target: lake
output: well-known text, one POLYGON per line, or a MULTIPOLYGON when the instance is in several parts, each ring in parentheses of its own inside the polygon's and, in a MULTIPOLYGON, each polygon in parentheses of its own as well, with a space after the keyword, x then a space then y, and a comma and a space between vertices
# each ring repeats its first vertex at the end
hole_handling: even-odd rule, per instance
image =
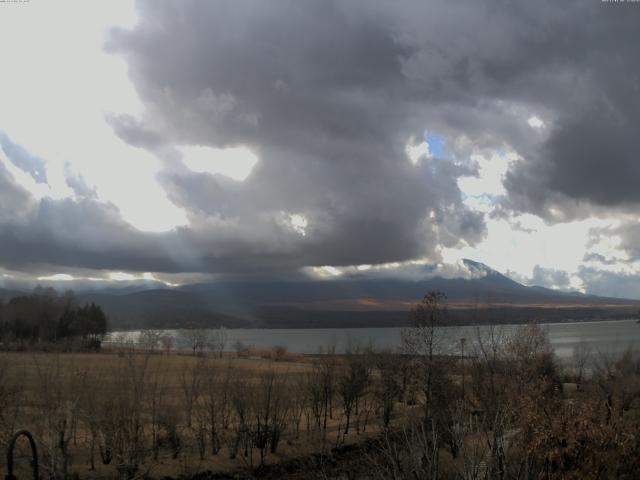
MULTIPOLYGON (((377 349, 398 349, 401 345, 401 328, 386 328, 268 329, 226 329, 227 339, 226 350, 232 351, 235 344, 239 341, 249 346, 268 349, 278 346, 285 346, 289 351, 297 353, 317 353, 321 347, 326 350, 328 346, 335 346, 336 352, 343 353, 350 343, 364 345, 372 344, 377 349)), ((556 356, 562 361, 571 361, 574 349, 581 344, 587 345, 594 354, 619 353, 630 347, 636 350, 640 348, 640 324, 635 320, 613 320, 611 321, 552 323, 541 325, 547 331, 556 356)), ((460 338, 465 338, 469 346, 479 335, 488 332, 489 326, 442 327, 449 351, 459 352, 460 338)), ((135 330, 126 332, 113 332, 110 337, 112 342, 116 339, 136 340, 140 332, 135 330)), ((179 343, 179 330, 162 330, 163 334, 167 334, 176 338, 175 348, 186 348, 179 343)), ((521 326, 515 325, 505 325, 493 327, 507 335, 521 326)))

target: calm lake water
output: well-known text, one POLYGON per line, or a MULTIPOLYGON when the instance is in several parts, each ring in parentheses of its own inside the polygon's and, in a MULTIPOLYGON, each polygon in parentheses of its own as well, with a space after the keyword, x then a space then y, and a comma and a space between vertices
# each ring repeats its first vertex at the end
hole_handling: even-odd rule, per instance
MULTIPOLYGON (((238 340, 256 348, 271 348, 277 346, 285 346, 289 351, 299 353, 316 353, 322 348, 326 350, 328 346, 335 346, 337 352, 344 352, 350 343, 365 345, 371 344, 377 349, 398 349, 401 345, 401 328, 331 328, 327 329, 226 329, 227 341, 225 349, 231 351, 238 340)), ((558 323, 541 325, 548 333, 552 347, 560 360, 569 362, 576 347, 581 344, 586 344, 594 354, 608 354, 621 352, 630 347, 634 350, 640 350, 640 324, 635 320, 617 320, 613 321, 558 323)), ((464 326, 462 327, 443 327, 444 341, 450 351, 459 352, 461 338, 466 338, 468 349, 480 335, 488 333, 489 327, 464 326)), ((135 341, 138 337, 139 331, 112 332, 111 341, 126 339, 135 341)), ((514 325, 495 326, 494 330, 508 336, 521 326, 514 325)), ((186 348, 180 341, 179 330, 164 330, 163 333, 175 337, 174 348, 186 348)))

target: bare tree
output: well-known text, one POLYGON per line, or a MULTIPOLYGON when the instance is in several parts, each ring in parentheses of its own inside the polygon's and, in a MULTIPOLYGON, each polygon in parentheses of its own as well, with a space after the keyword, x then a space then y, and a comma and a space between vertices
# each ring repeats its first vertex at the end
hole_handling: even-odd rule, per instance
POLYGON ((174 337, 169 334, 165 334, 160 337, 160 343, 165 354, 170 354, 174 343, 174 337))
POLYGON ((325 400, 325 396, 327 389, 323 388, 323 373, 319 366, 316 365, 312 370, 305 375, 305 384, 309 401, 309 408, 314 419, 316 428, 320 431, 325 406, 329 403, 325 400))
POLYGON ((144 330, 140 332, 137 341, 141 348, 145 350, 150 352, 154 352, 160 345, 160 340, 162 337, 162 332, 157 330, 144 330))
POLYGON ((522 394, 529 385, 540 380, 544 381, 546 390, 559 389, 559 379, 553 351, 546 330, 535 323, 531 323, 518 328, 508 341, 506 347, 509 361, 508 366, 518 374, 512 377, 518 387, 518 393, 522 394))
POLYGON ((107 405, 109 409, 105 416, 109 420, 105 425, 108 429, 105 435, 112 435, 114 465, 120 478, 125 480, 134 478, 140 471, 147 457, 145 422, 144 416, 148 383, 147 379, 149 356, 131 353, 121 357, 117 363, 115 374, 111 380, 110 391, 112 397, 107 405))
POLYGON ((44 420, 44 429, 41 433, 42 442, 46 449, 49 470, 53 478, 67 478, 71 461, 70 448, 70 443, 75 433, 80 416, 82 395, 85 391, 86 371, 63 365, 60 357, 56 356, 53 361, 46 365, 35 355, 34 362, 37 371, 39 392, 37 404, 41 416, 44 420))
POLYGON ((287 426, 287 419, 290 406, 289 398, 286 392, 286 375, 271 370, 261 375, 255 392, 253 409, 254 419, 252 431, 253 444, 260 450, 260 463, 263 463, 268 448, 272 453, 276 453, 280 439, 287 426))
POLYGON ((192 425, 193 411, 201 392, 206 361, 204 358, 199 358, 194 365, 189 358, 185 358, 179 373, 179 382, 182 395, 183 404, 186 420, 186 424, 189 429, 192 425))
POLYGON ((161 434, 163 427, 163 421, 168 405, 167 371, 161 356, 153 369, 150 369, 145 380, 148 382, 148 394, 146 395, 148 418, 149 433, 151 438, 151 445, 154 461, 158 461, 161 443, 161 434))
POLYGON ((401 363, 401 356, 388 352, 380 352, 375 357, 375 364, 377 369, 378 377, 375 383, 374 393, 378 403, 378 407, 382 414, 383 427, 388 429, 396 402, 401 393, 402 381, 399 367, 401 363))
POLYGON ((99 372, 96 371, 90 372, 87 378, 86 390, 81 400, 80 413, 80 418, 88 429, 90 434, 89 445, 89 455, 90 469, 95 471, 95 459, 96 449, 100 444, 100 421, 102 413, 99 408, 100 399, 104 394, 103 390, 104 382, 102 381, 103 373, 101 368, 99 372))
POLYGON ((401 332, 402 336, 403 347, 406 353, 413 356, 416 362, 415 366, 419 372, 419 380, 423 395, 425 423, 429 418, 433 393, 434 379, 437 369, 442 367, 442 360, 439 356, 442 352, 443 342, 445 337, 441 328, 447 321, 447 297, 443 292, 434 291, 426 294, 421 301, 413 309, 414 327, 405 329, 401 332))
POLYGON ((219 358, 222 358, 224 352, 228 341, 228 335, 224 327, 220 326, 218 329, 212 330, 209 335, 209 341, 210 347, 216 354, 219 358))
POLYGON ((284 361, 286 358, 288 351, 287 347, 283 345, 278 345, 273 348, 273 359, 276 361, 284 361))
POLYGON ((314 398, 320 400, 320 409, 317 413, 321 415, 322 420, 323 446, 327 430, 328 424, 328 420, 333 418, 333 402, 335 394, 336 384, 336 375, 335 346, 330 346, 325 354, 321 356, 316 368, 316 385, 312 387, 314 398))
POLYGON ((205 366, 200 403, 199 414, 201 417, 201 421, 208 433, 208 442, 212 455, 217 455, 221 448, 224 438, 225 430, 229 428, 231 401, 230 394, 231 378, 235 373, 228 364, 223 367, 213 361, 208 361, 205 366))
POLYGON ((376 447, 372 453, 366 455, 366 459, 370 466, 368 470, 371 474, 371 478, 382 480, 393 479, 435 479, 440 478, 440 459, 438 431, 435 426, 425 426, 424 421, 410 423, 397 433, 386 429, 376 443, 376 447))
POLYGON ((209 334, 207 330, 202 328, 197 328, 192 326, 192 327, 180 330, 179 335, 180 342, 191 350, 194 355, 201 353, 209 346, 209 334))
POLYGON ((505 451, 503 447, 503 440, 505 433, 512 425, 513 413, 516 409, 512 384, 513 380, 507 349, 511 340, 502 327, 490 326, 483 329, 478 328, 471 358, 471 377, 472 397, 475 403, 471 419, 478 419, 477 429, 485 444, 483 464, 483 475, 495 475, 499 478, 504 474, 505 456, 505 451))
POLYGON ((573 360, 575 372, 575 378, 578 390, 582 389, 582 384, 585 379, 587 368, 591 358, 591 349, 585 342, 581 342, 573 349, 573 360))
POLYGON ((370 381, 371 373, 371 365, 368 357, 355 346, 349 346, 346 356, 346 365, 339 370, 337 385, 338 392, 342 400, 345 417, 345 424, 344 433, 346 436, 349 432, 351 417, 354 410, 358 413, 359 402, 360 402, 370 381))
MULTIPOLYGON (((304 374, 298 373, 296 374, 290 374, 289 384, 289 388, 291 404, 291 414, 292 420, 295 426, 295 433, 297 439, 300 434, 300 426, 304 415, 309 416, 309 390, 306 383, 307 378, 304 374)), ((310 421, 307 421, 307 430, 310 430, 310 421)))
POLYGON ((244 458, 249 457, 251 464, 253 444, 251 440, 251 419, 253 416, 253 401, 252 403, 254 385, 244 372, 238 371, 233 377, 230 385, 231 399, 231 403, 233 407, 234 417, 232 424, 234 431, 234 436, 228 439, 229 453, 229 457, 232 459, 236 458, 240 448, 244 446, 244 458))

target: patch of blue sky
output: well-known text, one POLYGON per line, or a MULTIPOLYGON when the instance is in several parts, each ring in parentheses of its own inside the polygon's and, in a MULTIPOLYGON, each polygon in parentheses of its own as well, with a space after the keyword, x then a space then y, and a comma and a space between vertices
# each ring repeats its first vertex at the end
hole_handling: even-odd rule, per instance
POLYGON ((501 147, 496 150, 496 152, 497 156, 501 157, 505 157, 506 156, 508 152, 506 148, 502 147, 501 147))
POLYGON ((435 133, 430 133, 426 135, 425 140, 429 147, 429 152, 434 156, 442 159, 445 155, 445 142, 444 137, 435 133))
POLYGON ((30 175, 38 183, 47 183, 46 166, 44 160, 32 155, 21 146, 13 142, 4 132, 0 131, 0 148, 11 162, 18 168, 30 175))

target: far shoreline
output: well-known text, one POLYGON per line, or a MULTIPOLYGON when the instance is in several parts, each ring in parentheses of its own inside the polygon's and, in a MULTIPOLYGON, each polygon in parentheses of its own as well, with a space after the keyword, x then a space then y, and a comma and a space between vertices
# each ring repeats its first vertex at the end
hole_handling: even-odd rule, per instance
MULTIPOLYGON (((634 321, 640 324, 640 319, 629 317, 624 318, 608 317, 599 318, 571 319, 562 320, 552 319, 534 319, 515 322, 492 323, 476 322, 459 322, 442 324, 441 327, 487 327, 491 326, 498 327, 514 327, 534 323, 542 325, 565 325, 589 323, 604 323, 627 322, 634 321)), ((347 330, 359 329, 363 330, 370 329, 395 329, 410 328, 414 325, 408 321, 406 324, 384 325, 377 324, 363 325, 341 325, 321 326, 313 325, 289 326, 274 325, 256 326, 237 326, 215 325, 204 325, 196 327, 207 330, 213 330, 221 328, 228 330, 307 330, 347 330)), ((148 327, 126 327, 109 330, 106 334, 111 335, 121 333, 126 333, 150 330, 169 331, 188 330, 194 327, 174 326, 165 326, 157 327, 152 326, 148 327)))

